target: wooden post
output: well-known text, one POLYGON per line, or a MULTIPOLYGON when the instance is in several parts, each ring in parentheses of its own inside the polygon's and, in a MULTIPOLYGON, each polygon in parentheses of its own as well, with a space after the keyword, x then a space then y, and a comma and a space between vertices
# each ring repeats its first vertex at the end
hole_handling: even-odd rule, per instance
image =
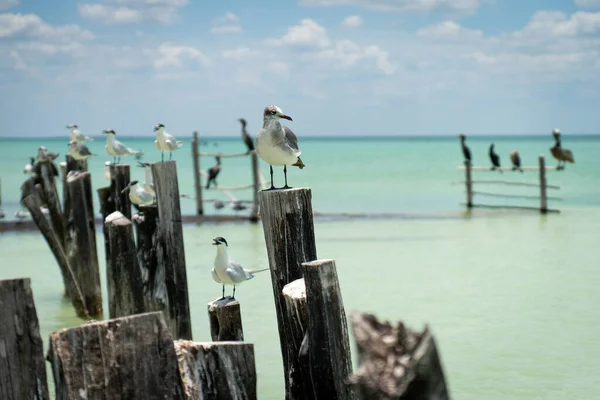
POLYGON ((179 340, 174 343, 179 362, 179 369, 184 385, 186 399, 227 400, 257 400, 256 384, 257 382, 253 343, 232 342, 202 343, 179 340))
POLYGON ((67 174, 72 171, 87 172, 88 172, 88 165, 87 160, 77 160, 67 154, 66 156, 66 160, 67 164, 66 169, 67 174))
POLYGON ((211 337, 213 341, 244 341, 240 305, 240 303, 236 300, 230 297, 220 299, 212 300, 208 305, 208 310, 210 325, 211 337))
POLYGON ((110 243, 108 235, 108 231, 104 222, 107 216, 111 214, 115 211, 115 205, 112 199, 111 194, 111 187, 102 187, 97 189, 97 193, 99 198, 100 210, 102 217, 102 227, 104 239, 105 249, 105 261, 107 266, 110 258, 110 243))
POLYGON ((87 160, 76 160, 67 154, 66 157, 66 162, 61 162, 60 165, 62 174, 63 192, 63 210, 65 225, 70 218, 71 202, 69 196, 69 191, 67 185, 67 176, 71 171, 88 172, 87 164, 87 160))
POLYGON ((111 164, 109 168, 111 179, 111 185, 110 183, 112 201, 115 203, 115 211, 119 211, 126 217, 131 220, 131 204, 129 199, 128 192, 122 193, 123 189, 130 183, 130 166, 127 164, 111 164))
POLYGON ((350 384, 356 386, 361 400, 407 400, 411 399, 446 400, 450 399, 441 362, 436 347, 434 339, 427 326, 422 333, 414 332, 409 329, 400 321, 394 326, 388 322, 380 323, 374 315, 365 313, 353 312, 350 316, 358 349, 359 369, 350 379, 350 384))
POLYGON ((295 371, 300 370, 298 354, 289 338, 293 329, 293 322, 288 319, 289 311, 282 291, 285 285, 302 277, 301 263, 317 259, 311 200, 311 190, 307 188, 296 188, 285 190, 263 191, 259 192, 259 202, 262 222, 270 267, 284 369, 284 379, 286 386, 286 399, 304 399, 311 398, 308 382, 298 379, 292 379, 295 371))
POLYGON ((144 303, 147 311, 162 311, 166 306, 165 301, 166 295, 165 290, 166 284, 165 277, 161 275, 157 275, 158 264, 156 243, 158 210, 156 205, 151 205, 147 206, 140 206, 141 213, 134 214, 133 220, 136 230, 137 246, 137 257, 142 279, 144 303))
POLYGON ((203 209, 202 188, 200 176, 200 164, 199 147, 198 132, 194 131, 193 135, 192 144, 193 170, 194 168, 194 180, 196 200, 197 215, 203 215, 203 209))
POLYGON ((159 243, 157 251, 158 263, 158 274, 164 275, 167 308, 164 310, 168 326, 174 337, 178 339, 187 339, 191 340, 192 336, 191 322, 189 308, 188 292, 184 246, 176 163, 175 161, 156 162, 152 166, 152 171, 157 202, 159 223, 157 239, 159 243))
POLYGON ((37 314, 29 278, 19 279, 0 280, 0 343, 0 394, 0 398, 4 400, 20 400, 24 399, 43 400, 49 399, 42 341, 40 334, 37 314))
POLYGON ((465 161, 466 186, 467 198, 467 208, 471 208, 473 204, 472 202, 473 198, 472 181, 472 169, 471 162, 469 161, 465 161))
POLYGON ((66 399, 185 399, 183 387, 172 337, 167 328, 161 313, 157 312, 131 316, 105 321, 89 323, 79 327, 61 330, 50 335, 48 355, 48 359, 52 365, 57 400, 66 399))
POLYGON ((105 223, 109 239, 110 257, 107 267, 107 284, 109 300, 109 318, 116 318, 145 312, 142 279, 138 264, 135 246, 133 239, 133 229, 131 221, 120 212, 116 211, 106 218, 105 223))
POLYGON ((52 228, 58 238, 63 249, 66 247, 66 231, 62 211, 61 213, 59 198, 56 186, 56 176, 54 172, 57 169, 51 161, 37 162, 40 169, 43 185, 44 199, 50 213, 52 228))
POLYGON ((69 217, 67 224, 69 234, 67 244, 67 256, 83 295, 86 307, 91 316, 98 317, 102 315, 102 294, 100 280, 95 231, 95 216, 93 207, 91 175, 88 171, 70 176, 67 180, 68 195, 73 206, 67 213, 69 217))
POLYGON ((548 212, 547 195, 547 183, 546 174, 545 159, 543 155, 539 155, 539 169, 540 191, 540 212, 544 214, 548 212))
POLYGON ((250 151, 252 173, 253 183, 253 201, 251 210, 250 215, 250 222, 258 222, 259 218, 258 193, 260 191, 259 176, 259 171, 258 158, 256 150, 250 151))
POLYGON ((308 317, 308 354, 314 397, 320 399, 355 399, 353 388, 345 384, 346 380, 352 373, 352 366, 346 318, 334 260, 318 260, 303 263, 302 268, 306 290, 308 317))

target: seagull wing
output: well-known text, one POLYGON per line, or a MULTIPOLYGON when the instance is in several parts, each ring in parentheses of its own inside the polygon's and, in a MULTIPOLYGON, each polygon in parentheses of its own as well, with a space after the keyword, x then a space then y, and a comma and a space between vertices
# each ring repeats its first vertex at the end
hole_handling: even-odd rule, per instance
POLYGON ((298 146, 298 141, 297 137, 293 132, 291 129, 286 126, 282 126, 285 134, 287 144, 289 145, 291 149, 296 151, 300 151, 299 147, 298 146))
POLYGON ((234 284, 239 284, 246 280, 253 278, 253 275, 247 273, 245 269, 237 262, 233 260, 230 260, 229 266, 225 271, 228 276, 234 284))
POLYGON ((222 282, 218 275, 217 274, 214 268, 211 269, 211 274, 214 281, 217 283, 221 284, 222 282))

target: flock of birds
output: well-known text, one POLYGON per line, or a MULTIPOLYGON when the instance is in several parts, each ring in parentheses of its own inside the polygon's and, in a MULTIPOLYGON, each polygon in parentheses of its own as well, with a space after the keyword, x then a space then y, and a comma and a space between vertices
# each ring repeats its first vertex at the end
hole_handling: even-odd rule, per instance
MULTIPOLYGON (((554 146, 550 148, 552 156, 558 161, 557 170, 564 170, 566 162, 575 163, 573 154, 570 150, 566 149, 561 146, 561 134, 559 129, 554 129, 552 133, 555 141, 554 146)), ((494 150, 494 143, 491 143, 489 149, 489 155, 492 165, 491 170, 495 170, 497 169, 502 172, 501 168, 500 157, 494 150)), ((509 157, 512 163, 512 171, 518 170, 523 172, 521 165, 521 159, 517 150, 514 150, 509 153, 509 157)), ((472 158, 470 149, 466 144, 466 136, 463 134, 458 135, 461 142, 462 151, 465 161, 472 162, 472 158)))

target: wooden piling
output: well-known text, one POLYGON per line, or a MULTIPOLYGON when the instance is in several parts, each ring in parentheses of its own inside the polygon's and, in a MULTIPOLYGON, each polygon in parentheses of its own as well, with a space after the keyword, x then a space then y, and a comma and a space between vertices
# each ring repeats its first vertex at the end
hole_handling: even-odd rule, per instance
POLYGON ((61 330, 50 335, 48 355, 48 359, 52 365, 57 400, 68 399, 185 399, 184 392, 172 337, 160 312, 154 312, 98 322, 89 323, 79 327, 61 330))
POLYGON ((130 183, 130 168, 129 164, 111 164, 109 168, 111 179, 110 187, 111 191, 111 198, 115 205, 115 210, 120 212, 131 221, 131 203, 129 199, 129 193, 127 192, 122 193, 123 189, 130 183))
POLYGON ((106 218, 105 223, 108 232, 110 253, 110 258, 107 264, 107 285, 109 300, 109 318, 116 318, 145 312, 142 278, 138 263, 136 249, 133 240, 133 227, 131 221, 124 216, 120 211, 115 211, 106 218))
POLYGON ((225 298, 213 300, 208 305, 208 310, 210 326, 211 337, 213 341, 244 341, 240 305, 240 303, 236 300, 230 297, 225 298))
POLYGON ((88 172, 87 160, 76 160, 67 154, 66 157, 66 162, 61 162, 60 165, 62 174, 63 192, 63 212, 65 223, 66 224, 70 217, 71 206, 71 202, 68 188, 67 183, 67 179, 68 175, 71 171, 88 172))
POLYGON ((358 349, 358 355, 359 367, 356 373, 350 378, 349 383, 356 387, 359 400, 425 399, 446 400, 450 398, 442 366, 433 336, 426 325, 424 332, 414 332, 408 328, 400 321, 394 326, 388 322, 379 322, 374 315, 365 313, 353 312, 350 316, 358 349))
POLYGON ((250 215, 250 222, 258 222, 259 216, 258 193, 260 189, 259 176, 259 169, 258 158, 256 150, 250 151, 252 173, 253 185, 253 201, 251 210, 250 215))
POLYGON ((290 314, 282 291, 285 285, 302 277, 301 263, 317 259, 311 200, 311 190, 307 188, 295 188, 286 190, 263 191, 259 192, 259 205, 270 267, 284 369, 287 399, 299 399, 310 398, 310 389, 307 382, 299 379, 292 379, 292 374, 300 368, 298 354, 295 350, 295 345, 291 340, 291 333, 294 328, 292 322, 286 317, 290 314))
POLYGON ((204 212, 203 207, 202 190, 202 186, 200 176, 200 166, 199 145, 198 132, 194 131, 193 135, 192 144, 193 169, 194 171, 194 180, 196 200, 196 205, 197 215, 203 215, 204 212))
POLYGON ((179 362, 179 369, 184 385, 186 399, 225 400, 257 400, 256 386, 257 382, 253 344, 238 342, 218 342, 200 343, 183 340, 179 340, 174 343, 179 362))
POLYGON ((116 210, 114 202, 111 195, 111 187, 102 187, 97 189, 97 193, 99 198, 100 209, 100 213, 102 217, 102 227, 104 240, 105 254, 105 261, 107 266, 110 258, 110 242, 108 234, 108 231, 104 222, 108 216, 116 210))
POLYGON ((140 206, 140 213, 134 214, 133 221, 136 231, 137 245, 137 259, 141 273, 143 289, 143 294, 146 311, 162 311, 165 307, 165 290, 166 284, 165 277, 161 275, 157 275, 158 264, 156 240, 157 230, 158 210, 156 205, 151 205, 147 206, 140 206))
POLYGON ((57 171, 52 161, 45 161, 41 162, 37 162, 37 166, 36 170, 39 170, 42 178, 42 188, 44 196, 43 200, 47 206, 49 211, 52 227, 63 249, 66 249, 66 230, 62 212, 61 211, 59 198, 56 185, 56 175, 57 171))
POLYGON ((466 178, 465 176, 466 187, 467 199, 466 204, 469 209, 473 206, 472 174, 472 166, 470 161, 465 161, 465 172, 466 178))
POLYGON ((334 260, 318 260, 302 263, 302 268, 306 290, 308 317, 307 340, 308 355, 314 398, 337 400, 355 399, 354 389, 346 384, 346 380, 352 373, 352 366, 346 318, 334 260))
POLYGON ((545 159, 543 155, 539 155, 538 162, 539 160, 539 170, 540 192, 540 211, 543 215, 548 212, 547 193, 547 183, 546 174, 545 159))
POLYGON ((166 307, 164 311, 169 328, 175 338, 191 340, 192 336, 191 321, 190 317, 184 246, 176 163, 175 161, 156 162, 152 166, 152 171, 157 202, 159 224, 157 237, 158 243, 157 253, 158 263, 157 273, 165 277, 166 307))
POLYGON ((0 398, 4 400, 45 400, 49 399, 42 341, 40 334, 37 314, 29 278, 15 279, 0 280, 0 343, 0 398))
POLYGON ((68 233, 67 248, 67 257, 83 296, 87 309, 91 316, 98 317, 102 315, 102 296, 96 243, 95 226, 95 216, 93 206, 91 176, 90 172, 84 172, 67 177, 68 196, 73 206, 69 210, 67 224, 68 233))

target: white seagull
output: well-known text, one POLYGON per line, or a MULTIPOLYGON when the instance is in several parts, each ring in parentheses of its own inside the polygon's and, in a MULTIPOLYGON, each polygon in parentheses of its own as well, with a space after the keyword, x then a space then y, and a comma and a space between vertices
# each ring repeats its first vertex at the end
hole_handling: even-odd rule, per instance
POLYGON ((37 157, 37 161, 40 162, 48 161, 52 161, 58 157, 60 153, 55 153, 48 151, 46 147, 41 145, 38 149, 37 157))
POLYGON ((66 126, 67 129, 70 129, 70 140, 73 140, 82 143, 86 141, 93 141, 93 138, 92 138, 88 136, 84 135, 82 131, 77 128, 79 127, 75 124, 71 124, 66 126))
POLYGON ((126 146, 121 142, 115 139, 116 134, 114 130, 110 129, 108 130, 103 130, 103 132, 107 137, 105 149, 108 154, 113 156, 113 162, 119 163, 121 156, 125 156, 132 155, 139 157, 144 153, 131 149, 126 146))
POLYGON ((122 194, 129 190, 129 198, 131 202, 135 207, 139 211, 140 211, 138 206, 149 205, 153 204, 155 200, 154 194, 146 191, 143 185, 140 185, 138 181, 135 180, 130 182, 122 191, 122 194))
POLYGON ((250 270, 244 269, 242 265, 229 257, 227 250, 228 245, 226 240, 222 237, 217 237, 213 239, 213 245, 217 245, 217 254, 214 261, 214 266, 211 271, 212 277, 215 282, 223 285, 222 298, 225 298, 225 285, 233 285, 233 293, 232 298, 235 298, 235 286, 253 278, 255 273, 256 273, 268 270, 268 268, 257 270, 250 270))
POLYGON ((284 166, 285 185, 283 189, 290 188, 287 183, 287 165, 297 166, 301 169, 305 166, 300 158, 301 152, 298 146, 298 139, 291 129, 286 126, 282 126, 279 121, 282 118, 292 121, 291 117, 283 113, 279 107, 272 105, 265 107, 263 115, 263 125, 257 134, 256 143, 256 149, 260 157, 270 165, 271 186, 268 190, 272 190, 276 189, 273 183, 273 165, 284 166))
POLYGON ((164 161, 164 151, 169 151, 170 155, 169 160, 172 156, 172 152, 182 147, 182 141, 177 141, 175 137, 164 130, 164 125, 160 123, 155 126, 154 130, 156 133, 156 138, 155 143, 156 147, 161 153, 161 161, 164 161))
POLYGON ((69 155, 76 160, 85 160, 93 155, 87 146, 74 140, 71 140, 68 145, 69 147, 69 155))
POLYGON ((30 162, 25 165, 24 170, 23 169, 24 174, 31 174, 33 171, 35 163, 35 161, 34 157, 30 157, 30 162))
POLYGON ((153 177, 150 163, 143 163, 138 161, 138 166, 144 168, 145 179, 144 186, 144 190, 149 193, 155 196, 155 192, 154 188, 153 177))

